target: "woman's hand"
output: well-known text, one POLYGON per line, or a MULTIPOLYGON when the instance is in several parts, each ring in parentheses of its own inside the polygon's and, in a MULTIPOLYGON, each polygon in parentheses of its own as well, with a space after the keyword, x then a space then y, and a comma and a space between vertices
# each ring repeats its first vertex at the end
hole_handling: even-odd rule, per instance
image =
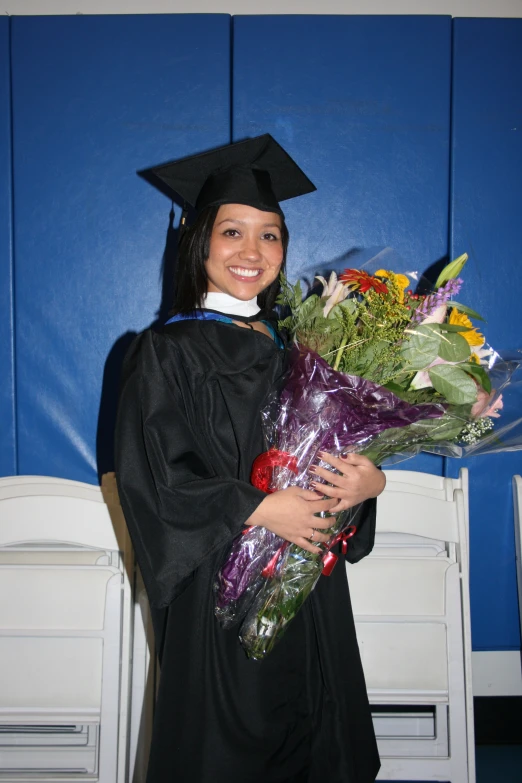
POLYGON ((384 489, 386 482, 385 474, 373 465, 369 459, 361 455, 351 453, 339 458, 321 451, 320 456, 321 460, 331 465, 339 474, 325 468, 315 467, 310 468, 311 473, 324 479, 328 484, 317 482, 312 482, 312 486, 319 492, 330 498, 335 498, 339 501, 329 512, 337 513, 354 506, 367 499, 378 496, 384 489))
POLYGON ((338 503, 335 499, 325 498, 316 492, 293 486, 266 496, 245 524, 263 526, 282 538, 297 545, 302 548, 315 554, 322 551, 316 544, 330 540, 330 536, 323 534, 318 530, 330 528, 331 520, 315 517, 316 512, 329 511, 338 503))

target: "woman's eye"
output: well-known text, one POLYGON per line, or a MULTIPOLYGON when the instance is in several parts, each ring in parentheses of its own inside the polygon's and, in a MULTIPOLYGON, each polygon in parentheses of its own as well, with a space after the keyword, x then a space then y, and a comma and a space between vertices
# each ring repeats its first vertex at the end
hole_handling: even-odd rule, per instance
POLYGON ((280 239, 280 237, 270 232, 263 235, 264 240, 265 239, 267 239, 270 241, 279 241, 280 239))
POLYGON ((227 229, 224 231, 224 235, 227 236, 238 236, 239 234, 238 230, 236 229, 227 229))

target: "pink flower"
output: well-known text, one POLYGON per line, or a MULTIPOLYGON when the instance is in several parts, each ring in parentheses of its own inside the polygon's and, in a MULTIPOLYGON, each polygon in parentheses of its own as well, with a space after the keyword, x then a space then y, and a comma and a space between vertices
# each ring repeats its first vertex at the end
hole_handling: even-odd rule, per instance
POLYGON ((435 366, 442 364, 447 364, 454 365, 459 363, 457 362, 450 362, 438 357, 429 364, 425 370, 417 372, 412 381, 410 387, 413 389, 419 390, 425 388, 432 387, 433 385, 429 376, 428 370, 435 366))
POLYGON ((475 418, 489 417, 498 418, 500 417, 499 410, 502 410, 503 406, 502 395, 500 395, 495 399, 497 393, 494 389, 489 395, 482 387, 478 387, 477 396, 477 400, 474 404, 471 411, 471 416, 475 418))

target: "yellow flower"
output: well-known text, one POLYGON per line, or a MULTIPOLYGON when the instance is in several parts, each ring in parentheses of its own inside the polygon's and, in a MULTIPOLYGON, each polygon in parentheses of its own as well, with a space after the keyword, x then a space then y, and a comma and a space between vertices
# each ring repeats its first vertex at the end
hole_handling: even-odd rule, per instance
POLYGON ((449 319, 449 324, 459 325, 467 328, 471 331, 466 331, 461 333, 462 337, 467 341, 470 346, 481 346, 484 344, 485 340, 484 336, 473 326, 471 321, 465 314, 458 311, 454 308, 452 308, 449 319))
POLYGON ((382 269, 379 269, 375 274, 376 277, 391 279, 398 287, 400 289, 399 294, 399 302, 402 304, 404 301, 404 291, 409 287, 410 283, 409 279, 406 275, 393 273, 393 272, 382 269))

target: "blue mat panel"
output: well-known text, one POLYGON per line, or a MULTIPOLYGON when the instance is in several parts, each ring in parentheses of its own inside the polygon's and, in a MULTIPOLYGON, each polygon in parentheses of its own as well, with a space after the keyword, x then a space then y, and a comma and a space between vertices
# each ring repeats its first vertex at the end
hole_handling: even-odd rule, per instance
POLYGON ((112 431, 121 358, 131 335, 165 315, 171 296, 171 269, 161 270, 165 250, 172 251, 172 232, 168 232, 170 202, 135 174, 139 169, 229 142, 230 21, 227 15, 17 17, 13 19, 13 56, 16 289, 16 345, 18 369, 19 472, 40 473, 97 483, 97 472, 111 468, 112 431))
MULTIPOLYGON (((457 19, 454 23, 454 53, 451 222, 451 242, 453 256, 467 250, 470 257, 465 272, 466 284, 459 298, 481 314, 488 322, 483 326, 489 342, 497 350, 521 347, 521 317, 522 283, 520 272, 522 237, 521 207, 522 203, 522 19, 457 19)), ((511 478, 514 473, 522 473, 522 452, 478 457, 465 461, 470 469, 471 561, 471 597, 473 645, 476 650, 520 649, 514 544, 514 534, 511 478)), ((462 463, 450 459, 448 463, 449 475, 454 475, 462 463)))
POLYGON ((11 97, 10 74, 10 19, 0 17, 0 364, 1 372, 0 395, 0 476, 16 474, 16 440, 15 433, 13 355, 13 301, 12 278, 12 210, 11 153, 11 97))

